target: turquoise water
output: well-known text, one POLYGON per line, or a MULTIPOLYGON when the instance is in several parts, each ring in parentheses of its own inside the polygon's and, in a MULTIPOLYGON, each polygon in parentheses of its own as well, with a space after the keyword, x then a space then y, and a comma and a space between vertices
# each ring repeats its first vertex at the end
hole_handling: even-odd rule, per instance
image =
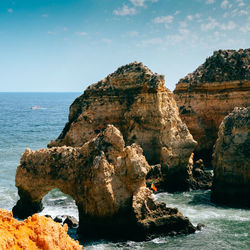
MULTIPOLYGON (((19 163, 20 157, 26 147, 33 149, 38 149, 46 147, 47 143, 58 136, 67 120, 69 106, 80 93, 0 93, 0 127, 1 131, 0 136, 0 207, 6 209, 11 210, 18 198, 17 190, 14 183, 16 168, 19 163), (39 105, 42 109, 30 109, 34 105, 39 105)), ((174 194, 162 193, 155 196, 157 200, 164 201, 168 206, 177 207, 181 210, 184 215, 189 217, 193 224, 204 223, 206 226, 203 230, 192 235, 172 237, 162 237, 146 242, 133 242, 131 241, 114 243, 102 240, 95 242, 83 242, 85 249, 250 249, 250 210, 239 209, 216 206, 210 202, 210 191, 191 191, 193 192, 178 193, 174 194)), ((78 219, 77 209, 75 204, 71 197, 65 195, 58 190, 54 190, 45 196, 43 201, 45 208, 42 214, 49 214, 53 216, 64 214, 74 215, 78 219)))

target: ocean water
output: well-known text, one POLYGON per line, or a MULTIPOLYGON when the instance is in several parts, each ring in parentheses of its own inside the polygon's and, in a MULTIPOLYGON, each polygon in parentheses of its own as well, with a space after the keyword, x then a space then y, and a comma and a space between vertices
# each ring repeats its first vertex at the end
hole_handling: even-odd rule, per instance
MULTIPOLYGON (((15 174, 22 152, 28 147, 33 150, 47 147, 46 146, 50 140, 57 138, 67 121, 69 106, 80 93, 0 93, 0 204, 0 208, 11 210, 18 199, 17 190, 15 186, 15 174), (41 109, 31 109, 32 106, 40 105, 41 109)), ((206 225, 203 230, 194 234, 186 236, 166 237, 161 237, 145 242, 135 242, 131 241, 121 242, 111 242, 103 240, 91 242, 83 242, 85 249, 250 249, 250 210, 217 206, 210 202, 210 191, 191 191, 193 192, 175 193, 176 194, 163 193, 155 195, 155 199, 166 202, 167 206, 178 207, 185 216, 188 216, 193 224, 202 223, 206 225)), ((72 215, 78 218, 77 208, 73 199, 56 189, 50 192, 44 197, 43 202, 45 208, 40 214, 49 214, 53 216, 65 214, 72 215)))

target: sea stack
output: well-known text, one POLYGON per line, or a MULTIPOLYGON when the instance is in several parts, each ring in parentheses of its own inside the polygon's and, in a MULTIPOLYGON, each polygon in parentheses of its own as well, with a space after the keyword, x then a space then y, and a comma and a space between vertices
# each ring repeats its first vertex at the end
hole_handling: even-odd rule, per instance
POLYGON ((92 139, 109 124, 112 124, 120 130, 123 136, 126 146, 136 142, 143 149, 143 153, 150 165, 160 164, 164 174, 168 190, 175 191, 181 191, 188 190, 192 181, 192 153, 197 143, 194 140, 185 124, 181 121, 176 103, 172 92, 164 86, 165 81, 163 75, 154 74, 145 66, 141 63, 135 62, 118 68, 114 73, 109 75, 103 80, 89 86, 81 96, 76 99, 70 107, 69 120, 58 139, 50 143, 48 147, 59 146, 68 146, 79 147, 88 141, 92 139))
POLYGON ((213 155, 214 177, 212 191, 212 201, 217 203, 238 206, 246 206, 250 207, 250 107, 244 108, 236 108, 229 115, 225 117, 219 128, 218 138, 215 145, 213 155))
POLYGON ((234 107, 246 107, 250 105, 250 49, 242 49, 238 50, 223 50, 215 51, 212 56, 206 59, 205 63, 198 67, 193 73, 189 74, 178 82, 174 91, 176 102, 177 102, 182 120, 186 123, 190 131, 194 138, 198 143, 195 153, 195 159, 202 158, 207 166, 211 165, 212 150, 216 140, 219 126, 226 115, 234 109, 234 107))
POLYGON ((81 146, 77 147, 64 146, 34 151, 27 149, 22 156, 20 164, 17 169, 16 180, 16 184, 20 198, 13 210, 13 214, 18 217, 24 218, 33 213, 42 208, 42 199, 51 189, 58 188, 63 192, 71 196, 75 200, 79 213, 79 231, 83 237, 105 238, 116 239, 126 239, 143 240, 149 237, 159 235, 166 235, 187 234, 195 232, 195 228, 186 217, 185 217, 175 208, 167 208, 164 203, 155 202, 152 195, 152 191, 147 188, 145 179, 150 167, 142 153, 141 147, 135 144, 129 146, 125 146, 125 142, 120 131, 112 125, 108 125, 107 128, 81 146), (40 204, 33 207, 32 204, 40 204), (33 209, 27 209, 28 205, 33 209))

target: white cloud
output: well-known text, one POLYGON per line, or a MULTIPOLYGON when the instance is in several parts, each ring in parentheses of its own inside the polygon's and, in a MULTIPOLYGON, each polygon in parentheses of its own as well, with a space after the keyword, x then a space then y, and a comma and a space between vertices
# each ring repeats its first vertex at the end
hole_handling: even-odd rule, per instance
POLYGON ((218 28, 222 30, 227 31, 235 29, 237 26, 235 22, 231 21, 229 21, 229 22, 225 24, 226 23, 220 23, 215 19, 210 17, 209 16, 208 21, 209 22, 201 24, 201 30, 204 31, 215 30, 213 29, 218 28))
POLYGON ((239 7, 241 7, 245 6, 245 4, 243 0, 236 0, 236 2, 237 2, 239 7))
POLYGON ((139 34, 139 32, 135 31, 130 31, 128 32, 127 32, 121 35, 124 39, 125 36, 125 38, 130 37, 137 37, 139 34))
MULTIPOLYGON (((133 5, 137 7, 137 6, 140 7, 145 7, 145 2, 148 1, 150 1, 148 0, 130 0, 130 1, 133 5)), ((159 0, 150 0, 151 2, 154 3, 158 1, 159 0)))
POLYGON ((184 21, 180 21, 182 22, 179 22, 180 27, 185 28, 183 27, 187 27, 187 23, 184 21))
POLYGON ((102 40, 101 38, 101 41, 107 44, 113 43, 112 42, 112 40, 107 38, 103 38, 102 40))
POLYGON ((206 31, 215 29, 219 24, 216 20, 216 19, 209 17, 208 20, 208 22, 204 24, 201 24, 201 30, 206 31))
POLYGON ((243 9, 240 10, 237 8, 233 10, 231 14, 232 14, 233 17, 237 16, 241 16, 248 15, 249 12, 247 11, 249 10, 243 9))
POLYGON ((116 15, 121 16, 131 15, 135 15, 136 13, 136 9, 132 7, 133 8, 130 8, 126 5, 122 5, 124 6, 120 9, 115 10, 112 12, 116 15))
POLYGON ((173 22, 174 17, 170 15, 166 16, 163 16, 157 17, 152 21, 157 24, 162 23, 166 23, 168 24, 173 22))
POLYGON ((224 0, 221 4, 221 6, 220 4, 221 8, 225 9, 230 8, 232 7, 232 3, 231 5, 228 0, 224 0))
POLYGON ((145 40, 140 43, 145 46, 146 45, 157 45, 162 43, 163 42, 161 38, 154 38, 146 40, 145 40))
POLYGON ((219 25, 221 26, 219 27, 223 30, 232 30, 236 28, 236 24, 232 21, 230 21, 226 24, 219 25))
POLYGON ((223 14, 223 18, 227 18, 229 14, 230 13, 226 12, 223 14))
POLYGON ((42 17, 47 18, 48 18, 48 14, 42 14, 42 17))
POLYGON ((10 7, 7 11, 10 13, 14 12, 13 11, 12 7, 11 9, 10 7))
POLYGON ((215 0, 206 0, 206 4, 211 4, 215 3, 215 0))
POLYGON ((81 36, 86 36, 87 34, 87 32, 75 32, 76 35, 81 36))
POLYGON ((245 25, 240 28, 240 31, 244 33, 249 33, 250 31, 250 23, 246 23, 245 25))
POLYGON ((195 14, 195 18, 200 18, 201 16, 201 14, 197 13, 195 14))
POLYGON ((167 35, 166 38, 166 43, 170 45, 175 45, 180 42, 184 40, 184 36, 179 34, 174 34, 176 35, 167 35))
POLYGON ((138 6, 143 7, 144 6, 145 0, 130 0, 130 1, 134 6, 138 6))
POLYGON ((181 14, 180 13, 180 11, 178 10, 176 10, 174 14, 175 15, 181 14))
POLYGON ((193 16, 192 15, 188 15, 187 18, 189 21, 193 20, 193 16))
POLYGON ((187 29, 179 29, 179 33, 183 35, 185 35, 189 34, 190 31, 187 29))
POLYGON ((170 15, 168 16, 163 16, 157 17, 152 21, 157 24, 163 23, 166 29, 167 28, 168 28, 170 23, 172 23, 174 19, 174 17, 170 15))
POLYGON ((139 33, 136 31, 132 31, 128 32, 128 35, 132 37, 134 37, 138 36, 139 33))
POLYGON ((52 31, 48 31, 48 34, 51 35, 56 35, 56 32, 52 31))

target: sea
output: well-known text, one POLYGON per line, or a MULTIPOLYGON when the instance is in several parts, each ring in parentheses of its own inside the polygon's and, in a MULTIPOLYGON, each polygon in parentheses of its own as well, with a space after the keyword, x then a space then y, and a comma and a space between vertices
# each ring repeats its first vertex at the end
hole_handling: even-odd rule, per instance
MULTIPOLYGON (((0 208, 11 210, 19 198, 15 184, 15 173, 22 154, 27 147, 33 150, 47 147, 48 142, 58 137, 68 119, 69 105, 82 93, 0 93, 0 208)), ((185 216, 189 217, 193 224, 203 223, 205 226, 202 230, 188 236, 160 237, 149 241, 139 242, 129 241, 117 242, 113 242, 101 239, 97 241, 79 242, 84 245, 84 249, 196 249, 250 249, 250 210, 223 206, 218 206, 210 202, 210 191, 202 191, 201 190, 173 194, 167 193, 154 194, 156 200, 163 201, 170 207, 177 207, 185 216)), ((48 214, 53 217, 57 215, 70 215, 78 218, 78 212, 74 201, 70 196, 63 194, 59 189, 54 189, 43 198, 44 209, 41 214, 48 214)), ((73 237, 77 238, 76 234, 72 234, 73 237)))

